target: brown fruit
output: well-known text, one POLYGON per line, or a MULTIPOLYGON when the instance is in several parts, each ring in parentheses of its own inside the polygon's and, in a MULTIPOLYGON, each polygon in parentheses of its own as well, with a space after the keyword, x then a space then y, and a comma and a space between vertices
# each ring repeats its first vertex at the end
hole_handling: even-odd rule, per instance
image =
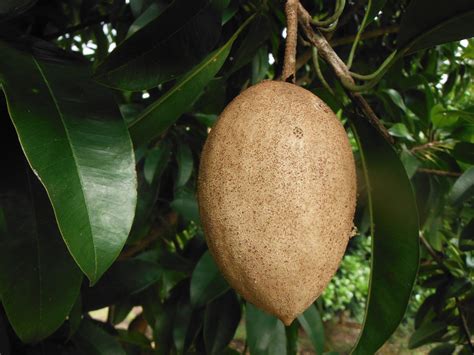
POLYGON ((279 318, 288 325, 320 295, 337 269, 351 234, 356 197, 356 182, 354 160, 346 133, 339 120, 323 101, 307 90, 285 82, 265 81, 244 91, 227 106, 209 135, 203 150, 199 174, 198 198, 202 223, 209 248, 220 269, 232 287, 248 301, 279 318))

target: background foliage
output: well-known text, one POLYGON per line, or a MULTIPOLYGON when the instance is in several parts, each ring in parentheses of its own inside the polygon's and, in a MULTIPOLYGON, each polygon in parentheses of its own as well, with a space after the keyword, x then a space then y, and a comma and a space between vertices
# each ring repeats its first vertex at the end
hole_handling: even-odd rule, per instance
MULTIPOLYGON (((318 353, 344 351, 329 335, 330 324, 347 318, 363 327, 354 353, 371 354, 386 342, 399 324, 411 334, 402 346, 413 349, 429 344, 430 354, 472 354, 471 334, 474 330, 473 254, 474 246, 474 88, 472 84, 474 53, 473 31, 474 9, 472 1, 348 1, 335 31, 326 36, 341 58, 347 61, 358 30, 363 29, 351 69, 363 75, 374 71, 396 50, 392 61, 363 94, 396 141, 392 148, 366 123, 344 92, 342 85, 323 61, 320 69, 329 84, 324 86, 311 60, 311 51, 302 35, 298 45, 297 83, 318 95, 338 114, 348 131, 358 166, 359 196, 355 223, 359 234, 351 240, 341 267, 321 297, 289 327, 250 305, 228 287, 207 250, 200 224, 195 192, 200 152, 208 131, 226 104, 246 87, 266 79, 277 79, 282 67, 285 22, 283 1, 223 0, 100 0, 10 0, 0 3, 0 82, 4 95, 0 101, 1 135, 6 151, 0 186, 0 353, 171 354, 197 353, 230 354, 248 351, 252 354, 293 354, 307 347, 318 353), (408 298, 421 260, 414 290, 408 298)), ((333 1, 308 0, 302 3, 317 20, 325 19, 335 10, 333 1)))

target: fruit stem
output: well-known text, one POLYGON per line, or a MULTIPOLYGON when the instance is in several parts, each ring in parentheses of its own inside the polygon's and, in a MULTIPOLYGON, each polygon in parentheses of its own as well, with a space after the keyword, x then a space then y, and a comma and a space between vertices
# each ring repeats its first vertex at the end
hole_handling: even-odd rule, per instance
POLYGON ((298 8, 299 0, 287 0, 285 8, 286 17, 287 21, 287 31, 285 51, 284 62, 282 76, 282 80, 285 81, 295 83, 296 59, 297 34, 298 26, 298 8))
POLYGON ((330 66, 345 88, 347 94, 352 101, 359 109, 369 121, 389 143, 393 144, 394 142, 393 138, 377 116, 363 96, 360 93, 352 91, 348 88, 357 86, 356 85, 345 63, 343 62, 330 45, 326 38, 317 30, 315 31, 312 27, 312 18, 303 6, 298 2, 298 20, 303 30, 308 41, 318 49, 318 53, 330 66))

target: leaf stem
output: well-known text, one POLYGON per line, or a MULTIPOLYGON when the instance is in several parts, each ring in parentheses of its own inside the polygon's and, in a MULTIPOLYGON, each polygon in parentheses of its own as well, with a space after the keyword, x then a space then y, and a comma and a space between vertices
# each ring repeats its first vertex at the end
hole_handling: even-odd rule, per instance
POLYGON ((322 84, 330 93, 334 95, 334 92, 330 86, 325 79, 323 75, 319 64, 318 51, 316 47, 312 47, 312 60, 315 71, 318 77, 322 84))
POLYGON ((336 23, 344 10, 346 1, 344 0, 337 0, 336 3, 335 10, 333 15, 324 20, 318 20, 314 18, 312 20, 312 24, 318 27, 325 27, 329 25, 332 25, 335 21, 336 23))
POLYGON ((358 32, 357 33, 350 52, 347 63, 347 67, 350 69, 352 65, 356 49, 358 45, 361 35, 365 28, 371 8, 372 4, 372 0, 368 0, 368 5, 365 14, 358 32))

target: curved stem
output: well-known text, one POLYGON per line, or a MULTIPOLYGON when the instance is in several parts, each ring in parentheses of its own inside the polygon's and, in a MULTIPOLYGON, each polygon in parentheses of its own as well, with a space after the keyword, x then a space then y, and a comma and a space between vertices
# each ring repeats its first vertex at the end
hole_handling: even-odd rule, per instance
POLYGON ((347 63, 347 67, 350 69, 351 66, 354 58, 355 52, 356 49, 362 33, 366 25, 372 4, 372 0, 368 0, 368 5, 362 22, 358 32, 352 46, 347 63))
POLYGON ((392 64, 392 60, 396 57, 397 51, 396 49, 395 51, 390 54, 380 66, 377 70, 370 74, 363 75, 354 72, 350 72, 351 76, 356 79, 363 80, 371 80, 376 78, 383 72, 392 64))
POLYGON ((337 21, 341 15, 344 9, 346 1, 344 0, 337 0, 335 10, 333 15, 328 18, 324 20, 317 20, 313 18, 311 22, 312 22, 312 24, 318 27, 325 27, 337 21))
POLYGON ((319 27, 319 30, 322 32, 333 32, 337 27, 338 23, 338 19, 335 19, 337 20, 328 26, 326 27, 319 27))
POLYGON ((314 68, 318 77, 322 84, 330 93, 334 95, 334 92, 325 79, 322 73, 319 63, 318 52, 316 47, 312 47, 312 59, 314 68))

